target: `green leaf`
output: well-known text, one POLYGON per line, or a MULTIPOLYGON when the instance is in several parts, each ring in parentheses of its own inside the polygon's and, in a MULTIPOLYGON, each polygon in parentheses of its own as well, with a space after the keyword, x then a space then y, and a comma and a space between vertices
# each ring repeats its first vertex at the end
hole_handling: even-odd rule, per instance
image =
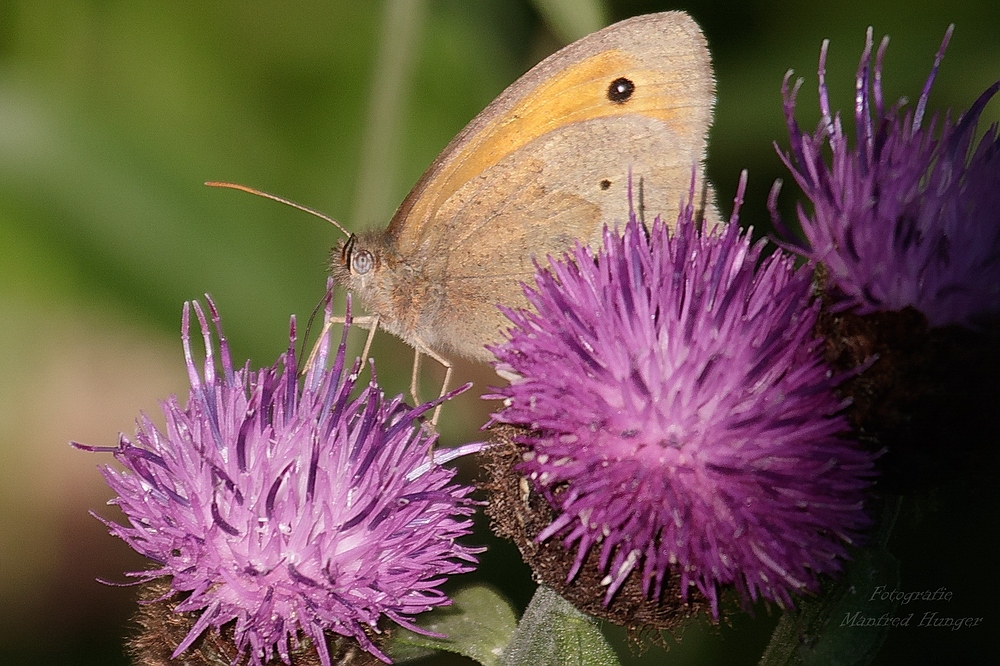
POLYGON ((539 586, 523 616, 515 634, 500 663, 504 666, 618 666, 619 660, 599 630, 596 621, 579 611, 548 587, 539 586))
POLYGON ((884 549, 860 551, 850 566, 845 579, 830 588, 821 597, 798 602, 798 608, 783 615, 760 662, 761 666, 810 666, 824 664, 837 664, 845 666, 862 666, 872 662, 893 623, 905 622, 906 614, 895 613, 899 602, 882 600, 872 592, 882 585, 894 590, 899 584, 899 561, 884 549))
POLYGON ((491 587, 484 585, 473 585, 462 589, 452 595, 453 605, 437 609, 422 616, 419 625, 423 628, 446 636, 447 638, 428 637, 401 628, 394 634, 388 652, 393 661, 399 663, 425 656, 436 649, 457 653, 475 660, 485 666, 497 666, 501 665, 500 656, 511 639, 517 627, 515 612, 508 601, 491 587))

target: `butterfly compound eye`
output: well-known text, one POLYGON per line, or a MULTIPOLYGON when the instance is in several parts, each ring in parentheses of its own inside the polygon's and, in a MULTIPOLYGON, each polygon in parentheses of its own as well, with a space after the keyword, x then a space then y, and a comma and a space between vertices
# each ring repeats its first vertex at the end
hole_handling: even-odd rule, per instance
POLYGON ((351 254, 350 261, 350 268, 352 272, 358 275, 364 275, 370 272, 374 266, 374 257, 368 250, 362 250, 351 254))
POLYGON ((607 96, 608 100, 616 104, 623 104, 631 98, 635 90, 635 84, 629 79, 624 77, 620 77, 611 82, 607 91, 607 96))

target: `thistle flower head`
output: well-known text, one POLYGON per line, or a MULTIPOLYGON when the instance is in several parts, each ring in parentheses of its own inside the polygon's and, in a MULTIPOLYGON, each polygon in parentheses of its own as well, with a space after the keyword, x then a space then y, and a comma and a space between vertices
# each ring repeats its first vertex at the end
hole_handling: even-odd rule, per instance
POLYGON ((198 302, 193 305, 204 339, 206 355, 200 370, 194 361, 188 334, 191 305, 184 306, 182 339, 191 387, 185 407, 174 397, 162 403, 166 424, 164 431, 142 416, 133 440, 123 436, 112 451, 125 470, 102 469, 129 524, 108 523, 111 532, 157 564, 151 570, 130 574, 145 582, 165 576, 181 599, 174 611, 201 614, 171 658, 179 657, 204 631, 232 623, 237 658, 259 666, 277 656, 288 664, 290 651, 309 638, 324 665, 332 663, 324 632, 350 637, 379 659, 389 660, 369 639, 383 617, 420 632, 410 621, 417 614, 450 601, 439 588, 448 576, 474 569, 476 550, 455 542, 471 530, 471 488, 453 483, 453 471, 428 461, 428 448, 435 440, 417 421, 434 403, 411 409, 400 398, 386 399, 373 380, 353 398, 360 365, 345 366, 347 325, 330 367, 329 300, 324 331, 300 381, 294 317, 288 349, 273 366, 256 371, 234 368, 216 309, 209 300, 211 318, 218 338, 219 372, 210 323, 198 302))
MULTIPOLYGON (((881 41, 872 69, 872 32, 870 28, 856 77, 855 145, 851 147, 838 115, 831 115, 824 70, 828 41, 821 48, 819 71, 820 123, 814 134, 803 133, 794 118, 796 95, 802 80, 789 89, 790 71, 783 84, 784 109, 790 134, 790 150, 781 156, 812 205, 811 213, 799 205, 798 216, 805 239, 799 251, 826 268, 827 286, 834 307, 862 314, 915 307, 933 327, 954 324, 970 325, 1000 313, 1000 140, 993 124, 976 145, 977 125, 985 105, 1000 88, 1000 80, 984 92, 956 122, 934 115, 925 123, 928 96, 952 31, 949 27, 915 109, 903 113, 905 99, 887 109, 882 96, 882 63, 889 39, 881 41)), ((771 202, 772 216, 777 220, 774 189, 771 202)))
POLYGON ((789 605, 792 593, 815 589, 818 574, 836 571, 849 543, 868 522, 861 505, 873 467, 871 457, 841 437, 848 428, 814 329, 818 305, 811 296, 811 271, 795 268, 791 257, 778 252, 761 260, 761 248, 733 220, 724 229, 698 230, 690 205, 682 213, 675 233, 657 218, 649 232, 632 216, 622 235, 606 230, 599 253, 580 247, 536 276, 537 288, 525 290, 535 311, 508 312, 514 324, 509 341, 495 348, 499 370, 518 377, 496 394, 507 402, 494 419, 530 430, 518 440, 527 450, 518 468, 550 502, 558 516, 537 537, 537 541, 558 538, 577 554, 567 576, 572 580, 592 550, 598 552, 607 606, 630 575, 639 576, 646 596, 656 600, 672 572, 679 576, 683 599, 696 586, 718 615, 718 587, 733 585, 745 600, 761 597, 789 605))

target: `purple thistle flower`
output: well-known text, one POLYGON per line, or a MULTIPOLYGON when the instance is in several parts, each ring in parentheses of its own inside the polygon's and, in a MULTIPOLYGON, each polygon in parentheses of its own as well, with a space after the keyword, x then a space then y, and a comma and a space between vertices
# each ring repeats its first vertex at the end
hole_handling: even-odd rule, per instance
MULTIPOLYGON (((113 452, 125 471, 107 467, 102 470, 129 524, 105 522, 113 533, 159 566, 130 574, 145 582, 168 575, 173 591, 183 595, 173 611, 201 613, 170 658, 177 658, 207 630, 233 622, 236 657, 260 666, 277 656, 288 664, 290 651, 308 636, 325 666, 332 664, 324 631, 351 637, 377 658, 389 660, 369 638, 383 616, 414 631, 426 633, 411 622, 414 615, 451 602, 438 587, 451 575, 473 570, 479 550, 455 543, 472 529, 472 488, 452 483, 454 472, 436 463, 476 449, 477 445, 435 454, 434 464, 428 463, 428 451, 434 440, 417 419, 437 402, 411 408, 398 397, 387 401, 373 380, 352 399, 360 364, 345 368, 347 324, 331 368, 326 368, 332 340, 326 327, 299 382, 294 317, 287 352, 271 367, 252 372, 248 365, 234 370, 215 304, 208 302, 219 345, 221 373, 217 374, 211 328, 199 303, 193 305, 204 338, 206 357, 200 374, 192 357, 189 336, 190 303, 183 310, 182 338, 191 388, 186 408, 173 397, 162 404, 167 426, 163 432, 143 415, 133 441, 123 435, 117 448, 80 447, 113 452)), ((325 322, 329 327, 331 315, 328 299, 325 322)))
POLYGON ((817 575, 839 570, 848 545, 870 523, 861 507, 873 473, 873 458, 843 437, 849 428, 834 390, 837 380, 822 359, 822 341, 812 333, 819 305, 811 296, 811 270, 795 268, 792 258, 779 252, 761 260, 762 243, 753 244, 733 218, 727 228, 701 232, 688 205, 674 234, 657 218, 649 232, 632 215, 621 236, 607 230, 599 253, 579 246, 565 259, 536 274, 537 290, 525 289, 535 311, 507 312, 514 325, 508 342, 495 348, 498 369, 516 378, 494 396, 507 402, 494 420, 531 429, 516 440, 528 449, 518 469, 548 498, 558 516, 535 539, 558 538, 577 555, 566 580, 576 576, 591 549, 597 550, 606 607, 629 576, 638 575, 647 598, 658 599, 671 572, 679 575, 682 600, 695 585, 718 616, 718 586, 734 585, 745 600, 761 597, 789 606, 792 594, 817 588, 817 575))
MULTIPOLYGON (((782 90, 791 145, 789 153, 779 153, 814 208, 810 215, 799 204, 798 217, 806 240, 798 252, 825 266, 833 308, 864 314, 880 311, 896 311, 911 306, 924 314, 931 326, 971 325, 1000 312, 1000 141, 994 124, 974 147, 978 121, 986 104, 1000 88, 1000 80, 985 91, 956 123, 933 116, 928 124, 923 123, 929 93, 954 26, 949 27, 914 111, 900 115, 905 99, 888 109, 884 107, 881 84, 883 59, 889 38, 883 38, 871 69, 872 32, 869 28, 856 79, 856 146, 850 148, 838 115, 831 115, 825 78, 825 62, 829 41, 822 44, 819 67, 819 94, 822 117, 814 134, 803 133, 794 119, 795 102, 801 79, 789 90, 790 72, 786 75, 782 90), (833 161, 828 167, 823 156, 827 146, 833 161)), ((777 186, 770 201, 772 216, 781 228, 775 206, 777 186)))

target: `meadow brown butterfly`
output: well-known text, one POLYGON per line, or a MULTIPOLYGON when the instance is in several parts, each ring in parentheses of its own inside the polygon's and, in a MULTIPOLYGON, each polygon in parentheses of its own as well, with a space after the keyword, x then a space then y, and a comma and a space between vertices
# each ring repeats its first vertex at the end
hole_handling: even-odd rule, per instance
POLYGON ((681 202, 693 191, 702 193, 700 208, 710 222, 718 219, 711 190, 702 173, 714 97, 714 81, 706 41, 698 25, 684 12, 665 12, 626 19, 581 39, 543 60, 507 89, 454 138, 418 181, 384 231, 351 235, 332 252, 331 273, 337 282, 359 295, 375 323, 416 348, 412 393, 420 354, 432 356, 446 367, 445 391, 452 366, 442 355, 456 354, 480 362, 493 358, 484 345, 500 342, 508 320, 496 306, 521 307, 528 305, 519 283, 532 280, 535 260, 560 256, 576 242, 599 242, 604 225, 625 224, 632 206, 641 217, 676 219, 681 202))
POLYGON ((577 241, 598 242, 604 225, 625 224, 632 204, 640 215, 676 219, 681 201, 692 192, 692 169, 697 171, 696 191, 703 191, 702 208, 713 221, 716 217, 711 191, 701 176, 714 97, 714 82, 706 40, 696 23, 685 13, 667 12, 626 19, 581 39, 546 58, 508 88, 455 137, 417 182, 384 231, 352 235, 333 252, 331 271, 336 281, 357 294, 382 327, 433 358, 453 353, 480 362, 493 358, 483 345, 500 342, 507 320, 496 305, 527 306, 519 283, 532 280, 534 258, 559 257, 577 241))

